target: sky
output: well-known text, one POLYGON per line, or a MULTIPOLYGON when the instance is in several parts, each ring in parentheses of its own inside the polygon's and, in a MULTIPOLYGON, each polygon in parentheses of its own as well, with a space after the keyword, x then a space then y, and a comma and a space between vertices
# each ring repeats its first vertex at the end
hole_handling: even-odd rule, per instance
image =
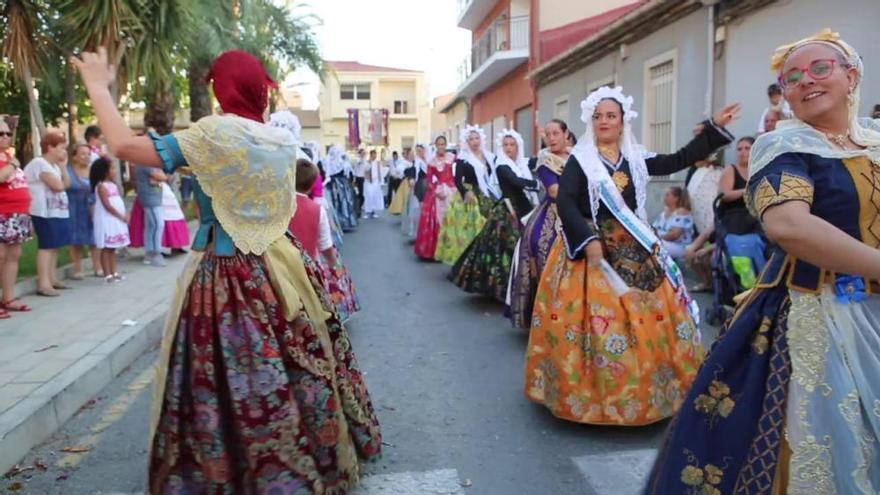
MULTIPOLYGON (((315 30, 325 60, 352 60, 366 64, 420 70, 426 72, 431 98, 456 91, 459 82, 457 69, 470 47, 470 32, 457 27, 458 0, 309 0, 308 6, 296 7, 316 14, 324 21, 315 30)), ((318 105, 319 81, 311 71, 298 70, 285 79, 285 85, 299 85, 295 88, 303 95, 303 107, 314 110, 318 105)))

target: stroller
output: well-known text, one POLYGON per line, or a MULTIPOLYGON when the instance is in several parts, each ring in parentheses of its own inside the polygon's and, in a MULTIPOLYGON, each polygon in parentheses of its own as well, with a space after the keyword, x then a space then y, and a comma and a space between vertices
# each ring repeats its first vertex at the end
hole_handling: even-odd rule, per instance
POLYGON ((766 263, 765 251, 767 244, 758 222, 752 218, 752 227, 742 216, 748 212, 722 209, 722 197, 720 194, 713 204, 715 219, 714 224, 716 245, 712 257, 713 305, 705 311, 706 321, 711 325, 718 325, 724 323, 734 314, 734 297, 754 286, 758 275, 766 263))

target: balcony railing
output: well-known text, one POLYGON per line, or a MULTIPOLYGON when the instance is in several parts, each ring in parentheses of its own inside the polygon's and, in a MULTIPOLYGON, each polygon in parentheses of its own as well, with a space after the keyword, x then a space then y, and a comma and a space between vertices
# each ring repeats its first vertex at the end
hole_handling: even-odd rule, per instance
MULTIPOLYGON (((510 18, 503 18, 495 21, 490 27, 473 45, 471 51, 458 68, 459 83, 464 83, 472 74, 478 70, 496 53, 504 51, 525 49, 529 49, 529 16, 518 16, 510 18)), ((470 0, 459 0, 466 4, 470 0)))
POLYGON ((529 49, 529 16, 519 16, 507 19, 500 19, 494 22, 487 31, 473 44, 471 52, 471 72, 476 71, 491 57, 497 52, 522 49, 529 49))

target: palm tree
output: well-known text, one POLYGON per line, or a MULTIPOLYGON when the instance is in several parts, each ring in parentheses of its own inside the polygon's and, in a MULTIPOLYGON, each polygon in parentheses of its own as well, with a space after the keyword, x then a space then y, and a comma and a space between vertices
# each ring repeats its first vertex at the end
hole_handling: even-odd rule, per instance
POLYGON ((3 31, 2 53, 4 57, 12 63, 14 75, 23 83, 28 100, 31 118, 41 135, 45 134, 46 127, 42 112, 38 102, 34 84, 34 76, 41 73, 43 66, 43 62, 49 44, 44 28, 47 22, 40 15, 46 12, 46 7, 42 2, 35 0, 6 0, 2 13, 5 23, 3 31))

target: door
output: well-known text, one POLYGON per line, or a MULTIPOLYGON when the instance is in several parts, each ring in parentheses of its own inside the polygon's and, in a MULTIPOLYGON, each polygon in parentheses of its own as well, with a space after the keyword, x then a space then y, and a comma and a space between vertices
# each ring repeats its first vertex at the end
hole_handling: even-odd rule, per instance
POLYGON ((516 111, 515 118, 515 128, 517 132, 521 134, 524 144, 524 153, 527 158, 535 155, 534 142, 534 134, 533 130, 534 114, 532 106, 526 106, 516 111))

